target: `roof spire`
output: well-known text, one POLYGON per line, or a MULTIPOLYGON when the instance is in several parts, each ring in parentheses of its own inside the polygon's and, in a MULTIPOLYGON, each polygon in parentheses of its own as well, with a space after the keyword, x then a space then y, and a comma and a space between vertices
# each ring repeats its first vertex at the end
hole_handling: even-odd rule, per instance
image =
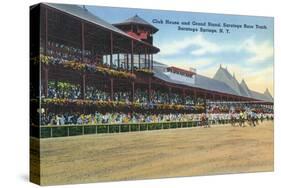
POLYGON ((264 94, 271 98, 273 98, 271 94, 272 93, 270 93, 268 88, 267 87, 264 93, 264 94))
POLYGON ((82 8, 86 11, 88 11, 85 5, 82 5, 82 8))

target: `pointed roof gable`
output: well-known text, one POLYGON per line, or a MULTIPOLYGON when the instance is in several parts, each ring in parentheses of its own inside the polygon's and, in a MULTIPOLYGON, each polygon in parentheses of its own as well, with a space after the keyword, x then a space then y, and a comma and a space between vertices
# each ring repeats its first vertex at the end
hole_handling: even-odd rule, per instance
POLYGON ((243 78, 240 84, 240 88, 241 86, 242 92, 240 93, 244 93, 245 96, 251 97, 251 92, 248 87, 244 79, 243 78))
POLYGON ((120 25, 134 24, 138 24, 150 27, 151 29, 152 27, 153 33, 154 33, 158 31, 158 29, 154 26, 142 18, 137 15, 134 16, 127 19, 122 22, 114 24, 112 24, 117 26, 120 25))
POLYGON ((267 87, 264 93, 265 96, 272 100, 273 100, 273 98, 271 94, 268 89, 267 87))
POLYGON ((154 26, 152 25, 140 17, 136 14, 136 15, 132 17, 127 19, 123 22, 121 23, 135 23, 140 24, 154 26))
POLYGON ((217 71, 213 78, 213 79, 223 82, 229 86, 230 88, 236 92, 236 94, 241 95, 240 88, 240 86, 238 82, 235 77, 232 76, 226 68, 222 68, 220 65, 220 67, 217 71))

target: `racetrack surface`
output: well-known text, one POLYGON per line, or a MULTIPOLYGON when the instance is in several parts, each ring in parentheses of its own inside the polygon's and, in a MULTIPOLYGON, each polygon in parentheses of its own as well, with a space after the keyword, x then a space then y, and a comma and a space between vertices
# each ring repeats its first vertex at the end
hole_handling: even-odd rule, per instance
MULTIPOLYGON (((40 142, 41 168, 41 184, 46 185, 94 182, 157 178, 186 176, 207 175, 244 172, 273 171, 274 167, 273 150, 273 129, 273 121, 265 121, 254 128, 249 126, 245 127, 217 126, 210 128, 187 128, 139 132, 104 134, 42 139, 40 142)), ((35 138, 31 138, 31 142, 37 141, 35 138)), ((37 168, 35 164, 30 168, 37 168)))

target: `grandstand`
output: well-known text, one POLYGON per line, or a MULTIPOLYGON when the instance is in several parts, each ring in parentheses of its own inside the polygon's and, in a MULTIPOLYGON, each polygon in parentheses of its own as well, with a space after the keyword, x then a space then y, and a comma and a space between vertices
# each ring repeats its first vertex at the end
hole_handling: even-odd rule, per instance
POLYGON ((215 74, 213 78, 211 78, 198 74, 194 73, 194 76, 192 77, 193 81, 189 82, 184 80, 185 79, 180 80, 176 77, 167 76, 166 72, 169 72, 170 67, 161 63, 154 62, 154 69, 155 73, 154 76, 160 79, 171 83, 183 85, 191 87, 198 88, 206 90, 206 92, 211 91, 221 93, 221 96, 226 96, 230 98, 237 99, 243 101, 247 100, 264 102, 273 103, 273 98, 267 88, 264 93, 260 93, 249 89, 244 79, 239 84, 234 75, 232 76, 227 69, 220 66, 215 74))
MULTIPOLYGON (((267 89, 264 93, 259 93, 248 88, 244 80, 240 83, 229 73, 227 69, 220 66, 212 78, 201 75, 193 69, 185 70, 178 67, 171 67, 155 60, 153 56, 161 51, 153 45, 153 35, 157 33, 158 29, 137 15, 117 24, 111 24, 94 15, 84 7, 73 5, 45 3, 40 3, 40 10, 40 81, 40 122, 33 121, 33 127, 41 124, 43 130, 48 126, 60 126, 70 124, 82 124, 101 125, 118 124, 120 133, 120 125, 137 124, 141 130, 140 123, 145 123, 148 130, 149 124, 155 123, 178 122, 181 118, 183 122, 199 120, 196 114, 206 113, 210 103, 220 103, 227 102, 231 105, 226 107, 229 112, 232 104, 241 103, 246 107, 238 107, 244 111, 248 108, 259 108, 264 109, 263 113, 273 113, 273 98, 267 89)), ((37 134, 38 128, 33 131, 35 136, 42 136, 42 132, 37 134)), ((38 59, 34 58, 34 64, 38 63, 38 59)), ((46 134, 52 135, 52 131, 46 134)), ((188 124, 178 126, 188 126, 188 124)))

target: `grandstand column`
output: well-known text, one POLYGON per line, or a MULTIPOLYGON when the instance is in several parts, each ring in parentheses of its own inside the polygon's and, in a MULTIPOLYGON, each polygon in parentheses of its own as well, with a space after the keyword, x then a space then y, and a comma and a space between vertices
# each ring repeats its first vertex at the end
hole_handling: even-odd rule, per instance
POLYGON ((204 96, 204 107, 205 111, 204 109, 205 113, 207 113, 207 101, 206 103, 207 97, 207 93, 205 93, 204 96))
POLYGON ((81 99, 85 99, 86 87, 86 77, 85 73, 82 74, 81 85, 81 99))
POLYGON ((48 72, 49 72, 47 67, 45 65, 44 70, 44 95, 47 99, 48 95, 48 72))
POLYGON ((138 55, 138 60, 139 70, 141 67, 141 62, 140 64, 141 58, 140 52, 138 55))
POLYGON ((110 98, 112 102, 113 100, 113 78, 111 78, 110 81, 110 98))
POLYGON ((196 105, 197 101, 197 93, 195 89, 193 90, 194 98, 194 105, 196 105))
POLYGON ((185 100, 186 96, 186 91, 183 87, 182 92, 182 94, 185 100))
POLYGON ((151 54, 151 70, 153 70, 153 54, 151 54))
POLYGON ((112 56, 113 52, 113 35, 111 31, 110 34, 110 65, 111 69, 113 65, 113 60, 112 56))
POLYGON ((127 52, 126 57, 126 70, 129 71, 129 57, 127 52))
POLYGON ((134 102, 135 86, 134 80, 133 82, 132 80, 132 85, 131 98, 131 102, 134 102))
POLYGON ((131 73, 135 72, 134 71, 134 42, 135 41, 131 40, 131 73))
POLYGON ((151 53, 149 56, 149 70, 151 70, 151 53))
MULTIPOLYGON (((48 47, 48 10, 49 9, 45 8, 45 44, 44 55, 47 56, 48 54, 48 49, 47 51, 48 47)), ((48 72, 49 72, 47 67, 45 65, 44 70, 44 94, 47 99, 48 96, 48 72)))
POLYGON ((144 67, 146 70, 147 66, 147 49, 145 47, 145 52, 144 56, 145 54, 144 61, 144 67))
POLYGON ((118 52, 117 57, 117 64, 119 70, 120 67, 120 54, 118 52))
POLYGON ((85 48, 85 38, 84 33, 85 35, 84 30, 84 24, 85 23, 81 22, 81 47, 82 55, 81 53, 82 58, 80 59, 82 59, 82 63, 84 63, 85 48))
POLYGON ((95 54, 94 49, 95 48, 91 47, 91 64, 92 64, 96 61, 94 60, 95 58, 95 54))
POLYGON ((150 69, 150 53, 148 53, 148 64, 147 62, 148 66, 149 71, 150 69))
POLYGON ((150 103, 151 100, 151 77, 149 77, 148 84, 148 99, 150 103))
POLYGON ((149 54, 149 70, 151 70, 151 54, 149 54))
POLYGON ((150 71, 151 69, 151 54, 149 54, 149 67, 148 65, 150 71))
POLYGON ((47 57, 48 40, 48 10, 49 9, 45 8, 45 46, 44 53, 47 57))

